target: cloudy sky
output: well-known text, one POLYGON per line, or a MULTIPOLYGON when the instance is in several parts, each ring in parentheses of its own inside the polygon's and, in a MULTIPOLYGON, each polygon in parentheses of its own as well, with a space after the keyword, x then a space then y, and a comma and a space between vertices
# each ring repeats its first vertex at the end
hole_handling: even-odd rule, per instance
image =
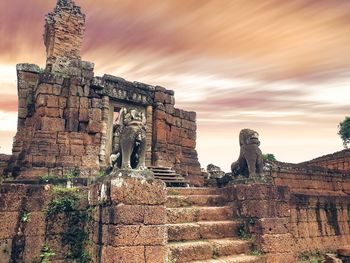
MULTIPOLYGON (((203 167, 211 162, 228 171, 231 162, 236 160, 239 154, 238 133, 243 128, 252 128, 260 133, 262 151, 272 153, 281 161, 300 162, 342 149, 342 143, 337 134, 337 124, 350 113, 350 1, 345 0, 138 0, 76 0, 87 15, 87 26, 82 55, 83 59, 95 62, 95 75, 110 74, 155 85, 160 85, 175 91, 177 107, 197 112, 198 124, 197 150, 203 167)), ((23 62, 34 63, 44 67, 45 51, 42 38, 44 15, 54 8, 56 0, 1 0, 0 8, 0 151, 9 153, 16 128, 17 105, 15 64, 23 62)))

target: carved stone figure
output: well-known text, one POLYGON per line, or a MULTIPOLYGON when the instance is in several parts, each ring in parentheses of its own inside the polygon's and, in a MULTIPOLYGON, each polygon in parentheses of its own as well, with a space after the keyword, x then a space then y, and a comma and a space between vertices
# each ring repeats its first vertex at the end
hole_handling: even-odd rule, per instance
POLYGON ((146 169, 145 163, 146 141, 146 119, 143 112, 133 108, 122 108, 119 117, 118 122, 114 126, 112 154, 110 158, 111 166, 114 167, 118 167, 122 169, 137 169, 141 170, 146 169))
POLYGON ((222 178, 225 174, 226 173, 222 171, 220 167, 214 165, 214 164, 211 164, 207 165, 207 171, 210 179, 211 178, 222 178))
POLYGON ((263 171, 263 166, 262 153, 259 147, 260 143, 259 139, 259 135, 256 131, 249 129, 242 129, 239 135, 240 151, 239 159, 236 162, 232 163, 231 168, 232 174, 235 176, 242 175, 246 177, 254 177, 257 175, 262 175, 263 171))

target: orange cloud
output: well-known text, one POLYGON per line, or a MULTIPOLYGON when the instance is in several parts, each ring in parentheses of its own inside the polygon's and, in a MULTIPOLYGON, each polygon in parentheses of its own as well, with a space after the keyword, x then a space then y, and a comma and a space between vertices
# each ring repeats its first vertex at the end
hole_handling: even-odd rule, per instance
MULTIPOLYGON (((223 166, 236 158, 228 153, 236 151, 236 136, 241 128, 255 127, 267 140, 261 144, 283 160, 300 161, 338 149, 342 144, 336 134, 336 125, 350 110, 347 99, 350 95, 347 88, 350 83, 350 31, 349 14, 350 6, 348 0, 297 0, 293 1, 277 0, 258 1, 234 0, 138 0, 136 5, 133 0, 98 0, 76 0, 87 15, 86 33, 82 53, 83 59, 95 62, 96 75, 107 73, 138 81, 165 86, 176 91, 177 106, 198 112, 198 150, 203 166, 210 162, 215 162, 223 166), (298 152, 298 147, 311 144, 308 151, 298 152), (212 156, 213 151, 222 151, 226 157, 212 156), (221 149, 211 149, 212 145, 222 145, 221 149), (294 143, 288 144, 286 137, 294 143)), ((45 14, 54 8, 55 0, 33 0, 0 1, 0 69, 13 65, 13 74, 0 74, 0 112, 16 112, 15 64, 23 62, 35 63, 43 66, 45 59, 45 50, 42 37, 45 14)))

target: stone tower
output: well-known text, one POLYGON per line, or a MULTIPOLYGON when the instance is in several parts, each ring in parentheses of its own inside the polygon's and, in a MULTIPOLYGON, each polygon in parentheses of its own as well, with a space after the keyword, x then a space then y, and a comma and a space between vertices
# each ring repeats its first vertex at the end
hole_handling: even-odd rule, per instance
POLYGON ((82 13, 80 7, 75 5, 75 3, 71 0, 58 0, 57 4, 53 12, 49 13, 46 17, 45 22, 44 42, 46 47, 47 57, 47 70, 54 72, 67 73, 71 75, 75 75, 77 74, 74 70, 80 63, 80 54, 85 27, 85 14, 82 13))

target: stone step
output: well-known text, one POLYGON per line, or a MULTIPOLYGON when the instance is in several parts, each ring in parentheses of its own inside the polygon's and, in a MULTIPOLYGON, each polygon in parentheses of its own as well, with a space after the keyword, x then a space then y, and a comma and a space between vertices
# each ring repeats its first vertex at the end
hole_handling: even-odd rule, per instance
POLYGON ((155 180, 156 179, 165 180, 182 181, 185 181, 185 178, 181 176, 178 175, 174 176, 168 176, 170 177, 164 176, 154 175, 155 180))
POLYGON ((222 191, 222 190, 217 188, 201 187, 175 187, 173 188, 169 188, 167 189, 168 195, 220 195, 222 191))
POLYGON ((168 244, 169 254, 172 259, 176 260, 177 263, 181 263, 190 261, 195 260, 200 260, 211 259, 214 257, 226 256, 231 255, 237 255, 249 252, 250 243, 246 241, 231 239, 219 239, 217 240, 188 241, 184 242, 171 242, 168 244))
MULTIPOLYGON (((216 259, 200 260, 186 262, 189 263, 265 263, 265 258, 263 257, 254 256, 246 255, 233 255, 235 256, 221 257, 220 257, 216 259)), ((286 262, 278 262, 281 263, 288 263, 286 262)))
POLYGON ((212 221, 208 222, 185 223, 177 224, 167 224, 168 230, 168 241, 176 241, 208 239, 214 239, 231 237, 235 237, 237 232, 237 228, 239 227, 240 223, 239 221, 212 221))
POLYGON ((247 254, 250 250, 251 244, 249 241, 236 239, 216 239, 212 240, 208 241, 213 245, 214 251, 214 255, 217 256, 227 256, 232 255, 247 254))
POLYGON ((172 170, 172 167, 167 167, 153 166, 148 166, 148 169, 155 170, 163 170, 167 171, 168 170, 172 170))
POLYGON ((153 174, 155 175, 153 176, 158 177, 164 177, 168 178, 168 177, 172 178, 170 177, 178 177, 185 178, 176 173, 158 173, 158 172, 153 174))
POLYGON ((220 195, 190 195, 184 196, 186 195, 169 195, 171 196, 167 196, 166 207, 171 208, 180 207, 201 206, 221 206, 225 205, 225 198, 220 195))
POLYGON ((187 223, 191 222, 206 221, 218 221, 231 220, 234 215, 234 210, 232 206, 212 207, 205 207, 191 206, 193 207, 170 208, 166 208, 167 214, 167 219, 168 224, 187 223))

